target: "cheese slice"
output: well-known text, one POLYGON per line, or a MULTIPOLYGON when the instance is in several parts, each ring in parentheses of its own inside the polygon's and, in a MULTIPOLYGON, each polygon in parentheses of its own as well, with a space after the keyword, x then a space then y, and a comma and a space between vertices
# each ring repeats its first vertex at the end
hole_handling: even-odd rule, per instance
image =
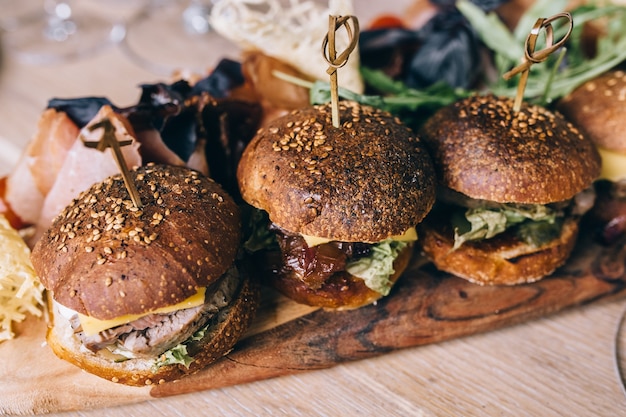
POLYGON ((197 293, 177 304, 160 308, 143 314, 131 314, 118 317, 113 319, 103 320, 97 319, 93 317, 84 315, 79 313, 78 315, 83 330, 87 336, 95 335, 102 331, 124 324, 128 323, 150 314, 167 313, 187 308, 195 307, 203 304, 205 299, 205 294, 206 288, 202 286, 197 293))
MULTIPOLYGON (((338 240, 339 239, 332 239, 324 238, 302 234, 304 235, 301 235, 306 242, 309 247, 312 247, 338 240)), ((398 241, 413 241, 417 240, 417 233, 415 227, 410 227, 412 228, 407 229, 403 234, 390 237, 390 239, 398 241)))
POLYGON ((598 147, 602 162, 601 178, 615 182, 626 178, 626 155, 624 154, 598 147))

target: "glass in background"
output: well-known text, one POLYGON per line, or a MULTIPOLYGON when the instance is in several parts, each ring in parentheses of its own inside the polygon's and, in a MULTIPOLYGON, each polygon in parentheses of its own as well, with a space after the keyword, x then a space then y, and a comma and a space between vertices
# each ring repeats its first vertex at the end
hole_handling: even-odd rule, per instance
POLYGON ((124 35, 124 26, 99 13, 78 7, 77 2, 66 1, 46 0, 38 3, 30 1, 16 0, 0 0, 0 6, 3 10, 0 22, 4 47, 7 57, 14 56, 22 61, 34 64, 42 64, 57 63, 92 55, 121 40, 124 35))
POLYGON ((179 71, 187 71, 198 74, 205 74, 218 63, 228 50, 233 51, 233 57, 236 57, 236 47, 211 29, 208 19, 213 4, 212 0, 153 0, 139 13, 126 23, 126 36, 120 44, 123 50, 132 60, 143 68, 161 76, 170 76, 179 71))

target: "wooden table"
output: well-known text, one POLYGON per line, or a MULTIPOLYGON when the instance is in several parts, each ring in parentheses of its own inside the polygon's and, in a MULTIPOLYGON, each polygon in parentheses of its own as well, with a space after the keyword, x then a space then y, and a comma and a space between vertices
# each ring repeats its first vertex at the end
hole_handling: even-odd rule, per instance
MULTIPOLYGON (((340 365, 327 370, 315 371, 232 387, 183 395, 111 408, 58 414, 71 416, 127 415, 139 417, 161 415, 174 416, 313 415, 484 416, 626 415, 626 397, 616 371, 614 352, 615 333, 625 306, 623 301, 599 302, 512 327, 432 345, 398 351, 372 359, 340 365)), ((10 159, 23 148, 34 132, 36 123, 49 98, 104 95, 119 105, 132 104, 139 96, 138 83, 167 80, 139 67, 125 56, 118 47, 112 47, 92 57, 58 65, 36 66, 21 63, 6 53, 0 77, 0 136, 13 144, 0 151, 3 160, 10 159)), ((363 22, 373 13, 361 2, 356 2, 363 22)), ((0 173, 6 172, 11 167, 2 165, 0 173)), ((217 56, 206 56, 208 62, 217 56)))

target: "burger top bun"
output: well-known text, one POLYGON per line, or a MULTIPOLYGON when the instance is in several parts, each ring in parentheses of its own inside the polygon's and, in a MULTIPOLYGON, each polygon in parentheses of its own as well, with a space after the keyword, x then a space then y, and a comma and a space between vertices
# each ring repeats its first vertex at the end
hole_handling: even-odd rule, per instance
POLYGON ((182 167, 158 165, 149 165, 130 172, 144 206, 139 209, 134 206, 125 187, 121 175, 111 177, 85 191, 58 215, 49 229, 32 250, 32 261, 44 286, 53 293, 53 298, 61 304, 80 313, 100 319, 110 319, 129 314, 142 314, 158 308, 179 303, 197 292, 197 288, 211 285, 231 266, 235 258, 240 238, 240 220, 238 207, 220 186, 198 172, 182 167))
POLYGON ((258 133, 245 150, 240 162, 237 175, 243 197, 248 203, 269 213, 271 221, 291 232, 343 241, 377 242, 402 233, 420 222, 433 205, 435 194, 434 170, 429 155, 415 134, 390 114, 374 108, 349 101, 341 101, 339 107, 340 128, 332 127, 331 104, 308 107, 295 111, 272 122, 258 133))
POLYGON ((600 157, 594 144, 584 136, 560 114, 551 112, 542 107, 523 103, 520 112, 513 112, 513 99, 488 95, 468 97, 439 110, 424 125, 421 136, 432 152, 438 177, 442 184, 475 199, 487 200, 501 203, 544 204, 570 199, 577 193, 590 186, 600 173, 600 157))
POLYGON ((559 102, 558 109, 593 141, 598 145, 606 149, 626 154, 626 72, 619 70, 613 70, 583 84, 559 102))

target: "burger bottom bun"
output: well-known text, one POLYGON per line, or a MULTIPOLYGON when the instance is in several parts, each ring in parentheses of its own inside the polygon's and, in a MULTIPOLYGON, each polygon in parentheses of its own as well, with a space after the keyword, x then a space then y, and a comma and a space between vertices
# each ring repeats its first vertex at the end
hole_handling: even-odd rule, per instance
POLYGON ((69 322, 62 315, 52 312, 52 302, 48 303, 50 314, 47 336, 47 342, 57 356, 77 366, 90 373, 111 381, 133 386, 142 386, 167 382, 176 380, 188 374, 195 373, 228 353, 237 341, 248 328, 255 314, 260 295, 258 286, 242 273, 243 278, 237 293, 230 304, 217 314, 217 320, 202 339, 191 343, 187 346, 188 352, 194 359, 188 368, 181 364, 162 366, 155 373, 151 370, 154 359, 130 359, 123 362, 114 362, 85 348, 74 334, 69 322))
MULTIPOLYGON (((277 252, 273 252, 261 262, 266 262, 270 267, 264 273, 267 283, 289 298, 299 303, 314 306, 335 310, 346 310, 355 309, 372 303, 381 298, 383 295, 367 287, 363 280, 345 271, 336 273, 329 278, 321 288, 314 290, 310 288, 303 282, 288 271, 281 270, 278 264, 281 255, 277 252)), ((413 251, 413 244, 409 244, 400 252, 393 265, 395 273, 390 277, 391 282, 395 283, 409 265, 413 251)))
POLYGON ((563 265, 573 250, 579 230, 579 218, 569 217, 565 219, 560 236, 540 247, 531 246, 517 238, 513 233, 505 232, 490 239, 476 242, 467 242, 453 252, 454 236, 452 228, 446 219, 433 216, 420 224, 419 236, 422 249, 438 269, 481 285, 512 285, 535 282, 554 272, 556 268, 563 265))

